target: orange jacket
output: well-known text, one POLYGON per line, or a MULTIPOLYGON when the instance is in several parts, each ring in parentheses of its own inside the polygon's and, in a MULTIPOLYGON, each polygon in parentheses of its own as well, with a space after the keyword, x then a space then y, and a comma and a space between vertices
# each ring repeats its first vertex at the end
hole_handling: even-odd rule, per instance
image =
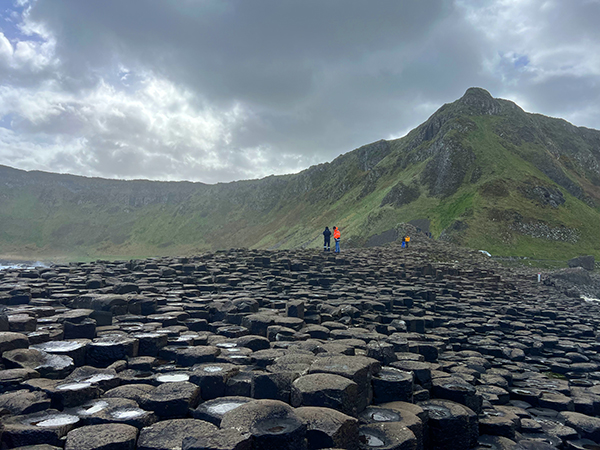
POLYGON ((405 240, 406 242, 410 242, 410 237, 408 236, 406 236, 405 240))
POLYGON ((339 229, 338 228, 334 228, 334 230, 333 235, 334 239, 340 239, 341 234, 340 233, 339 229))

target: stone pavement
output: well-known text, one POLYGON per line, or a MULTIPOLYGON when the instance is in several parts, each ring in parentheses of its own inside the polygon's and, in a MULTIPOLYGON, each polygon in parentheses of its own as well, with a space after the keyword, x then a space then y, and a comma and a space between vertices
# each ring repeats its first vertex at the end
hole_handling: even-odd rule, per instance
POLYGON ((600 344, 597 339, 600 307, 538 283, 535 275, 500 268, 476 252, 454 251, 417 240, 408 251, 393 247, 351 250, 336 255, 307 250, 281 251, 232 250, 187 257, 58 265, 42 269, 17 269, 0 271, 0 304, 6 305, 0 316, 0 400, 2 448, 99 450, 104 449, 413 449, 600 449, 600 344))

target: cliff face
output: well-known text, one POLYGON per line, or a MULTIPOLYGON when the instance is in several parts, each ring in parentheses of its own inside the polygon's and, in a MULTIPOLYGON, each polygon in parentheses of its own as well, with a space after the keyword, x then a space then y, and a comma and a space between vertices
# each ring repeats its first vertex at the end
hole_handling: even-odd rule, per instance
POLYGON ((267 177, 263 179, 213 185, 199 183, 108 180, 37 172, 26 172, 0 166, 0 253, 26 256, 63 254, 73 257, 121 256, 126 257, 198 252, 203 250, 236 247, 282 248, 319 246, 322 227, 336 225, 344 231, 344 245, 364 245, 370 237, 392 230, 395 237, 400 223, 412 222, 438 237, 473 247, 484 248, 496 254, 547 257, 562 259, 581 253, 600 254, 600 131, 573 126, 565 121, 527 113, 510 101, 495 99, 484 89, 471 88, 458 101, 443 106, 427 120, 400 140, 375 142, 293 175, 267 177))

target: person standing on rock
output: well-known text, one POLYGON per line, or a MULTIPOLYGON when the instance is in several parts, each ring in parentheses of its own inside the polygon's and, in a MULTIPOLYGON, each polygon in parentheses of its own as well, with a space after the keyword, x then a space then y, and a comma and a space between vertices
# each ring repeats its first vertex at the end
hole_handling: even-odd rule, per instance
POLYGON ((332 233, 331 232, 327 226, 326 225, 324 232, 323 231, 324 239, 324 251, 330 251, 330 238, 332 233))
POLYGON ((407 249, 409 246, 410 238, 411 237, 407 235, 406 237, 405 235, 405 244, 407 245, 405 245, 407 249))
POLYGON ((333 235, 335 242, 335 252, 338 253, 340 252, 340 242, 341 234, 339 228, 338 228, 334 226, 333 229, 333 235))

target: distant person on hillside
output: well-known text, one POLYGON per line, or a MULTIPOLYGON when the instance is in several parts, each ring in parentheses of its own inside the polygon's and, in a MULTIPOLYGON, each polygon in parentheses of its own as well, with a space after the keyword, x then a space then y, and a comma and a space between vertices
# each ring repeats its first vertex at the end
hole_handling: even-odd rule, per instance
POLYGON ((403 236, 401 242, 401 248, 406 248, 406 236, 403 236))
POLYGON ((332 233, 331 232, 327 226, 326 225, 324 232, 323 231, 324 239, 324 251, 330 251, 330 238, 332 233))
POLYGON ((340 242, 341 234, 339 228, 338 228, 334 226, 333 229, 333 235, 335 242, 335 252, 338 253, 340 252, 340 242))
POLYGON ((407 235, 406 237, 405 235, 405 240, 406 248, 410 247, 409 246, 410 238, 411 237, 407 235))

